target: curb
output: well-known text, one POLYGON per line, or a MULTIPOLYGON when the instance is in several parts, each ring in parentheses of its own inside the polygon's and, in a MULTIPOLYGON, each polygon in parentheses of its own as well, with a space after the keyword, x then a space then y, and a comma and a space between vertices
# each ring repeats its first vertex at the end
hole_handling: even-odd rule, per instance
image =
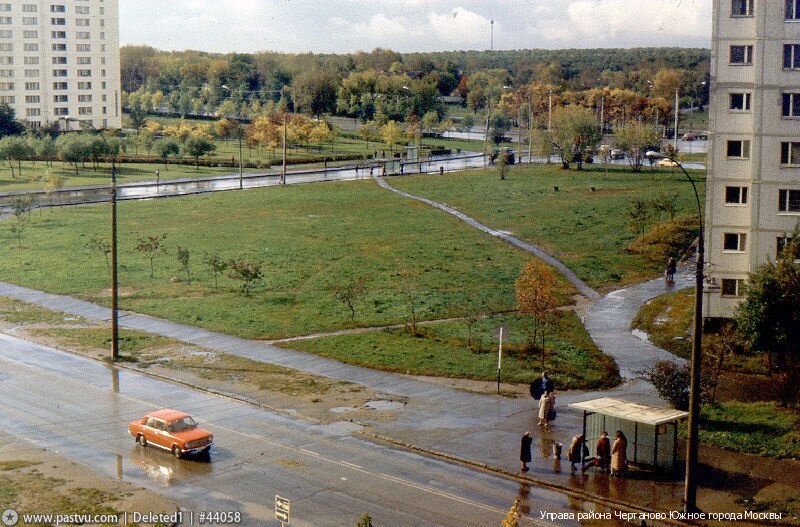
MULTIPOLYGON (((363 430, 358 433, 364 436, 433 458, 475 469, 497 476, 523 483, 531 483, 537 486, 576 498, 603 504, 626 512, 643 513, 663 513, 664 511, 645 507, 624 501, 611 499, 600 495, 551 482, 504 469, 451 454, 418 446, 377 433, 363 430)), ((672 525, 682 527, 694 527, 705 524, 699 523, 667 519, 648 525, 672 525)))

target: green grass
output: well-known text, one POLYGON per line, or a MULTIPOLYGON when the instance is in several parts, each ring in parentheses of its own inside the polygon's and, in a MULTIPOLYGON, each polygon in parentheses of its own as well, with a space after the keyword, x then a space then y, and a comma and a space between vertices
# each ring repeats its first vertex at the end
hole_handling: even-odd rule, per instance
POLYGON ((507 315, 480 320, 472 329, 473 350, 467 348, 468 331, 466 322, 438 323, 419 327, 417 336, 405 329, 387 330, 370 333, 346 335, 310 340, 286 342, 284 346, 333 358, 340 361, 395 372, 493 381, 497 375, 497 340, 494 335, 496 326, 503 324, 508 326, 508 339, 504 341, 504 358, 502 366, 502 379, 506 382, 530 382, 534 373, 544 368, 550 371, 559 389, 598 389, 616 386, 621 381, 615 362, 599 351, 573 312, 567 311, 547 337, 544 366, 540 348, 531 351, 527 345, 529 322, 521 315, 507 315))
MULTIPOLYGON (((644 305, 637 314, 632 323, 632 329, 638 329, 647 333, 651 342, 658 347, 685 359, 689 359, 691 355, 691 332, 694 310, 694 289, 670 292, 655 298, 644 305)), ((726 356, 723 370, 749 374, 764 374, 768 372, 764 357, 737 353, 726 356)), ((706 353, 720 336, 716 334, 705 334, 703 340, 703 346, 706 353)))
MULTIPOLYGON (((447 214, 382 190, 370 181, 294 186, 173 199, 119 204, 120 307, 248 338, 276 338, 345 328, 406 322, 410 306, 404 292, 413 291, 419 319, 459 316, 470 306, 486 304, 496 311, 514 308, 514 285, 527 255, 469 227, 447 214), (238 292, 238 284, 226 276, 220 277, 218 290, 202 261, 203 254, 217 252, 225 258, 246 256, 263 262, 263 282, 249 298, 238 292), (363 275, 368 294, 356 305, 356 318, 350 321, 349 310, 334 298, 333 287, 363 275), (139 238, 167 233, 166 252, 155 257, 155 277, 150 279, 148 259, 133 249, 139 238), (177 245, 190 249, 192 282, 178 280, 180 273, 175 253, 177 245)), ((109 305, 109 272, 103 255, 85 248, 87 240, 109 232, 109 206, 102 205, 33 212, 20 247, 10 232, 10 224, 0 224, 0 240, 8 248, 0 262, 0 279, 35 288, 78 297, 109 305)), ((565 299, 575 291, 561 278, 558 287, 565 299)))
MULTIPOLYGON (((493 170, 475 171, 439 176, 417 176, 393 179, 392 183, 403 190, 446 203, 496 229, 509 231, 521 239, 541 245, 565 263, 593 287, 608 290, 647 279, 661 272, 661 264, 647 262, 640 256, 626 253, 625 249, 636 235, 627 216, 627 210, 634 199, 648 200, 661 196, 675 196, 679 214, 691 214, 696 207, 691 188, 681 173, 668 170, 645 170, 636 174, 628 168, 586 165, 584 171, 566 171, 554 164, 513 166, 508 180, 502 182, 493 170)), ((702 173, 695 173, 694 177, 701 178, 702 173)), ((698 191, 704 191, 702 181, 698 191)))
POLYGON ((776 403, 766 402, 750 403, 728 402, 713 406, 703 406, 700 427, 700 438, 701 442, 710 444, 735 451, 770 457, 800 459, 800 414, 795 410, 777 407, 776 403))
POLYGON ((4 297, 0 297, 0 319, 13 324, 25 324, 29 323, 52 324, 58 324, 67 321, 71 323, 85 323, 86 321, 80 317, 76 317, 60 312, 50 310, 31 304, 4 297))
MULTIPOLYGON (((35 335, 41 335, 55 338, 68 347, 86 349, 111 349, 111 336, 108 328, 64 328, 52 327, 48 328, 34 329, 30 331, 35 335)), ((143 351, 164 346, 177 344, 180 342, 173 339, 149 333, 133 330, 121 329, 119 333, 120 348, 127 354, 137 354, 143 351)))

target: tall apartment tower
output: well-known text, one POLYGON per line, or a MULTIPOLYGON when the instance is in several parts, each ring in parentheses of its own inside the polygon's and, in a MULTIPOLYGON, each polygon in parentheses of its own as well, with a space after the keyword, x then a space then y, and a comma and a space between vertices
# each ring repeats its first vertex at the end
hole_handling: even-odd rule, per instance
POLYGON ((6 102, 14 109, 18 119, 30 122, 35 127, 62 122, 73 128, 80 124, 71 120, 87 121, 97 128, 121 128, 118 0, 0 0, 0 102, 6 102))
POLYGON ((704 316, 710 318, 730 318, 740 299, 749 273, 765 262, 775 259, 800 219, 800 0, 714 0, 713 12, 709 170, 706 207, 707 260, 704 316))

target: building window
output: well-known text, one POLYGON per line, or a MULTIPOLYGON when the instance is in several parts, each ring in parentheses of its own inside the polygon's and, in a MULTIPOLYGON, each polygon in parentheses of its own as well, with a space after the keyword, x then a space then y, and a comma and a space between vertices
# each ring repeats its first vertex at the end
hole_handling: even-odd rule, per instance
POLYGON ((753 45, 732 45, 730 48, 730 64, 735 65, 752 65, 753 59, 753 45))
POLYGON ((51 45, 51 50, 54 51, 66 51, 67 47, 66 43, 55 43, 51 45))
POLYGON ((86 95, 78 95, 78 102, 83 103, 88 103, 92 102, 92 97, 91 93, 86 95))
POLYGON ((66 9, 65 5, 51 5, 50 7, 50 11, 56 13, 65 13, 66 9))
POLYGON ((16 85, 12 82, 0 82, 0 91, 13 91, 16 85))
POLYGON ((35 17, 23 17, 22 20, 23 25, 37 25, 39 20, 35 17))
POLYGON ((754 0, 732 0, 732 7, 731 16, 736 17, 749 17, 753 16, 754 10, 754 0))
POLYGON ((77 70, 77 75, 80 77, 90 77, 91 75, 91 70, 89 69, 81 69, 77 70))
POLYGON ((59 64, 67 64, 67 57, 59 56, 55 56, 51 58, 52 62, 52 64, 58 65, 59 64))
POLYGON ((29 96, 25 96, 25 102, 28 104, 36 104, 40 103, 40 96, 38 95, 27 95, 29 96))
POLYGON ((721 292, 722 296, 735 297, 743 296, 742 295, 744 291, 744 281, 739 279, 721 279, 721 292))
POLYGON ((91 52, 91 44, 77 44, 76 47, 76 51, 79 52, 91 52))
POLYGON ((14 63, 13 57, 9 56, 0 56, 0 65, 13 65, 14 63))
POLYGON ((51 31, 51 38, 56 39, 65 39, 66 37, 66 32, 64 31, 51 31))
POLYGON ((77 60, 77 64, 82 65, 90 65, 91 63, 91 57, 78 57, 77 60))
POLYGON ((0 38, 12 38, 12 31, 10 30, 0 30, 0 38))
POLYGON ((780 189, 779 192, 779 202, 778 211, 785 213, 800 213, 800 190, 780 189))
POLYGON ((52 76, 55 77, 66 77, 68 74, 66 69, 55 69, 53 70, 52 71, 52 76))
POLYGON ((68 83, 66 82, 53 82, 53 89, 56 90, 67 90, 68 88, 68 83))
POLYGON ((782 93, 782 117, 800 117, 800 93, 782 93))
POLYGON ((0 43, 0 51, 11 52, 13 51, 13 43, 0 43))
POLYGON ((12 17, 7 17, 3 16, 1 17, 0 18, 0 25, 11 25, 12 23, 12 17))
POLYGON ((38 65, 39 63, 39 57, 37 56, 25 56, 23 60, 25 65, 38 65))
POLYGON ((786 7, 785 16, 786 20, 800 20, 800 0, 786 0, 786 7))
POLYGON ((37 5, 33 4, 23 4, 22 7, 22 11, 25 12, 37 12, 37 5))
POLYGON ((56 103, 64 103, 68 102, 68 95, 54 95, 53 98, 53 102, 56 103))
POLYGON ((39 116, 41 115, 41 109, 39 108, 26 108, 26 117, 30 117, 39 116))
POLYGON ((14 76, 14 70, 12 69, 0 69, 0 77, 7 78, 13 78, 14 76))
POLYGON ((90 20, 88 19, 83 18, 79 18, 75 20, 75 22, 76 26, 81 27, 88 27, 90 24, 90 20))
POLYGON ((781 164, 788 165, 800 165, 800 142, 781 142, 781 164))
POLYGON ((79 115, 92 115, 92 107, 88 106, 90 107, 79 107, 78 110, 79 115))
POLYGON ((24 43, 23 46, 24 51, 29 52, 38 52, 39 48, 39 47, 38 43, 24 43))
POLYGON ((36 78, 40 76, 40 70, 38 69, 25 69, 24 74, 26 78, 36 78))
POLYGON ((90 39, 90 32, 86 31, 79 31, 77 32, 76 33, 76 38, 79 39, 85 40, 86 39, 90 39))
POLYGON ((24 30, 23 33, 23 38, 29 38, 34 39, 38 38, 38 30, 24 30))
POLYGON ((0 12, 6 12, 11 11, 11 4, 7 3, 0 3, 0 12))
POLYGON ((64 18, 51 18, 51 25, 57 25, 61 26, 66 25, 66 22, 64 18))
POLYGON ((742 233, 724 233, 724 241, 723 250, 726 251, 740 252, 744 252, 746 248, 746 234, 742 233))
POLYGON ((725 191, 725 203, 729 205, 742 205, 747 204, 748 192, 748 187, 726 186, 725 191))
POLYGON ((784 47, 784 58, 783 65, 784 69, 796 69, 800 68, 800 44, 785 44, 784 47))
POLYGON ((88 90, 92 89, 92 83, 90 82, 78 82, 78 89, 83 90, 88 90))
POLYGON ((10 104, 14 104, 15 102, 15 96, 0 96, 0 103, 10 104))
POLYGON ((54 108, 54 114, 57 116, 68 116, 69 114, 68 108, 62 107, 56 107, 58 108, 54 108))
POLYGON ((727 142, 727 157, 731 158, 742 159, 748 159, 750 156, 750 140, 733 140, 727 142))
POLYGON ((25 82, 25 90, 34 91, 38 91, 40 88, 40 83, 38 82, 25 82))
POLYGON ((76 14, 89 14, 90 11, 88 6, 76 6, 75 10, 76 14))
MULTIPOLYGON (((786 236, 778 237, 776 241, 776 258, 781 258, 786 247, 792 241, 792 237, 786 236)), ((794 257, 795 263, 800 259, 800 245, 798 245, 794 257)))

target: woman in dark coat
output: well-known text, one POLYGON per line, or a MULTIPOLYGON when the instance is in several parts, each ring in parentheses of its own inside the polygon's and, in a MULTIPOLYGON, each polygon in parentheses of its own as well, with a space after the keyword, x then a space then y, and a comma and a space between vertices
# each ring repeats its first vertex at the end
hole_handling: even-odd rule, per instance
POLYGON ((611 445, 606 431, 603 431, 596 444, 596 449, 597 463, 603 473, 609 471, 611 460, 611 445))
POLYGON ((521 440, 520 454, 521 468, 521 472, 527 472, 529 469, 527 463, 531 462, 532 458, 531 449, 532 442, 532 438, 530 432, 526 431, 521 440))

